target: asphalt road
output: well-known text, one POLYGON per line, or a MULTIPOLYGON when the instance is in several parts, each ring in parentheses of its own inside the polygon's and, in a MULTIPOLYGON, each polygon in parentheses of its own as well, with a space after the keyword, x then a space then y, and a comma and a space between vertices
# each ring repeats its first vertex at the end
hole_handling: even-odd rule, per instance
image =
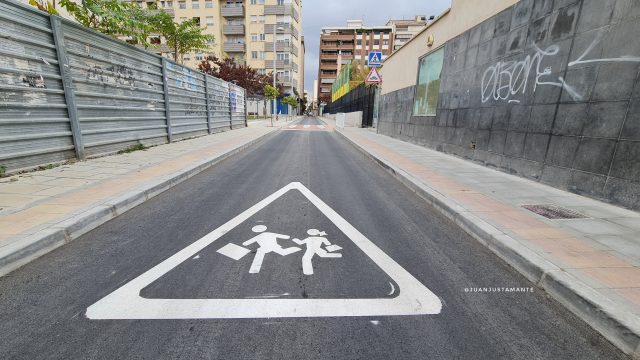
POLYGON ((202 173, 61 248, 0 279, 0 357, 4 359, 484 359, 618 359, 624 356, 603 338, 541 291, 488 293, 466 292, 468 288, 499 287, 530 288, 534 286, 337 136, 317 127, 319 120, 307 117, 300 123, 311 127, 281 132, 265 142, 202 173), (398 316, 387 313, 421 312, 435 304, 421 300, 406 308, 395 302, 408 294, 435 294, 440 313, 398 316), (327 207, 297 188, 270 196, 293 183, 300 183, 327 207), (115 290, 128 288, 126 296, 104 303, 115 290), (88 319, 86 310, 95 304, 95 313, 106 319, 88 319), (350 311, 381 313, 385 315, 348 316, 350 311), (261 248, 265 250, 263 262, 255 261, 261 248), (261 318, 276 311, 285 317, 261 318), (349 224, 337 222, 331 210, 349 224), (176 313, 180 319, 165 319, 176 313), (306 317, 296 317, 300 310, 306 317))

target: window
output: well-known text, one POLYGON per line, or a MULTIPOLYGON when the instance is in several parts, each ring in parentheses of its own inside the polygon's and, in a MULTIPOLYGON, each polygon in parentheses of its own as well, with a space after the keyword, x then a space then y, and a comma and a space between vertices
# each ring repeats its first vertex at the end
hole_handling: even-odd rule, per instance
POLYGON ((258 34, 254 33, 252 33, 251 36, 251 41, 255 42, 258 41, 258 34))
POLYGON ((201 25, 201 21, 200 17, 193 17, 192 19, 197 26, 200 26, 201 25))
POLYGON ((374 45, 376 46, 380 45, 380 40, 376 39, 374 41, 374 45))
POLYGON ((263 15, 259 15, 258 18, 258 22, 261 23, 265 23, 265 16, 263 15))
POLYGON ((195 56, 195 60, 198 61, 202 61, 203 59, 203 54, 201 53, 196 53, 195 56))
POLYGON ((251 0, 251 4, 254 5, 264 5, 265 1, 263 0, 251 0))
POLYGON ((258 52, 256 51, 252 51, 251 54, 252 59, 258 59, 258 52))
POLYGON ((262 41, 266 41, 266 35, 264 33, 260 33, 262 34, 259 34, 259 40, 262 41))
POLYGON ((195 0, 192 0, 192 9, 199 9, 199 1, 195 0))
POLYGON ((211 1, 205 1, 205 8, 213 8, 213 2, 211 1))
POLYGON ((440 88, 440 81, 443 63, 444 49, 441 48, 420 59, 419 63, 418 76, 415 95, 413 116, 435 116, 440 88))
POLYGON ((208 39, 207 42, 208 46, 209 44, 210 46, 214 44, 214 39, 208 39))
POLYGON ((206 25, 209 26, 213 26, 214 24, 214 17, 212 16, 207 16, 206 19, 206 25))
POLYGON ((186 1, 179 1, 179 9, 186 9, 186 1))
POLYGON ((168 8, 173 8, 173 1, 168 1, 165 3, 165 7, 168 8))
POLYGON ((363 40, 359 39, 356 41, 356 45, 362 46, 360 45, 362 45, 362 41, 363 40))
POLYGON ((389 40, 385 40, 387 39, 383 40, 383 45, 388 46, 389 44, 389 40))
POLYGON ((257 21, 257 16, 255 15, 251 15, 251 23, 256 23, 257 21))

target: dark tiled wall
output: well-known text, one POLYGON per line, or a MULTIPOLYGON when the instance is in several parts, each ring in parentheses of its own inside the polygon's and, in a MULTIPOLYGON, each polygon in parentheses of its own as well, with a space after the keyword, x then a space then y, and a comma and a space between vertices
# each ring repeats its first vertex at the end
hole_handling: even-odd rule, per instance
POLYGON ((640 0, 524 0, 447 43, 437 115, 433 117, 412 117, 414 86, 384 95, 381 100, 379 132, 462 157, 514 174, 640 211, 640 0))

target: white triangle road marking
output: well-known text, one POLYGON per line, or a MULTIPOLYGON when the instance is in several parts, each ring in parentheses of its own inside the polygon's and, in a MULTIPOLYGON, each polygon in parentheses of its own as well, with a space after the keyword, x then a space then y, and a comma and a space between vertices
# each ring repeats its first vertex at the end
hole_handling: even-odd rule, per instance
POLYGON ((90 319, 200 319, 320 317, 384 316, 439 314, 442 307, 440 299, 433 293, 301 183, 294 181, 243 212, 213 231, 114 291, 89 307, 85 315, 90 319), (227 233, 288 192, 293 190, 299 191, 312 203, 389 276, 395 281, 399 289, 397 297, 390 298, 346 299, 276 299, 272 298, 230 299, 149 299, 140 296, 140 291, 179 265, 192 257, 227 233))

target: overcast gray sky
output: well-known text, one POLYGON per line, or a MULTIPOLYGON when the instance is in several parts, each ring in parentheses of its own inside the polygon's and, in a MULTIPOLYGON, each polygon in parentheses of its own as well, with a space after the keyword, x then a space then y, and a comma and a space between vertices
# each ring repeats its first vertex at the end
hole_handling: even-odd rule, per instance
POLYGON ((376 26, 383 25, 390 19, 408 19, 416 15, 438 15, 450 6, 451 0, 303 0, 303 29, 306 45, 305 68, 305 88, 309 93, 309 97, 313 97, 313 81, 317 78, 318 68, 319 40, 321 27, 341 26, 346 25, 346 20, 357 19, 363 19, 366 26, 376 26))

